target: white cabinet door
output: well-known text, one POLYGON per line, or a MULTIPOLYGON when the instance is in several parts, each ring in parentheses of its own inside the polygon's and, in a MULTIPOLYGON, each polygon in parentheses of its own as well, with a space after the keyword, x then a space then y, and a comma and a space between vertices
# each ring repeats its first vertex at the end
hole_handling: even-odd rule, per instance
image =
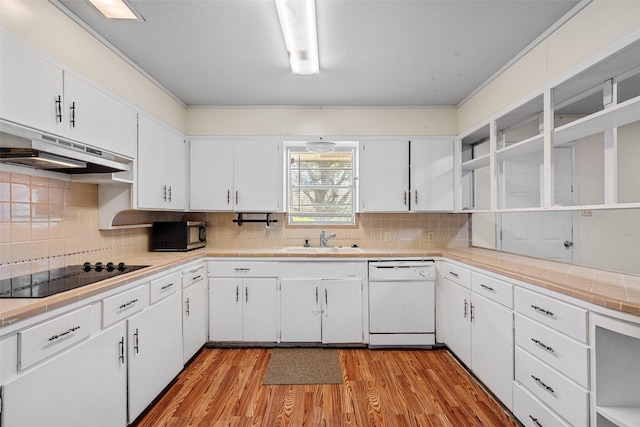
POLYGON ((186 146, 183 136, 172 131, 151 118, 141 115, 139 119, 138 140, 137 209, 185 210, 187 206, 186 181, 186 146))
POLYGON ((2 426, 50 426, 54 427, 79 426, 127 426, 126 404, 127 374, 126 361, 124 356, 126 331, 125 323, 120 323, 59 355, 3 386, 1 421, 2 426))
POLYGON ((244 278, 243 281, 243 291, 242 340, 249 342, 277 342, 277 280, 274 278, 244 278))
POLYGON ((193 356, 205 343, 208 337, 208 290, 206 280, 201 280, 183 290, 182 301, 183 299, 183 362, 186 364, 193 356))
POLYGON ((472 354, 471 364, 473 371, 480 379, 502 402, 507 408, 512 409, 512 391, 514 363, 513 313, 504 307, 479 295, 472 294, 471 308, 472 354))
POLYGON ((2 92, 0 99, 0 118, 51 133, 58 133, 62 130, 63 110, 63 73, 61 69, 25 49, 4 36, 1 40, 0 59, 0 85, 2 92))
POLYGON ((181 299, 179 293, 175 293, 132 317, 128 320, 129 386, 129 423, 133 422, 142 412, 183 368, 182 332, 181 319, 181 299))
POLYGON ((85 81, 66 71, 64 71, 64 128, 63 135, 104 150, 134 158, 136 153, 137 139, 137 114, 134 110, 112 97, 94 87, 85 81))
POLYGON ((241 278, 209 278, 209 336, 211 341, 242 341, 242 317, 243 301, 242 297, 243 293, 241 278))
POLYGON ((469 319, 470 313, 470 294, 469 290, 447 279, 443 279, 442 296, 442 300, 443 306, 437 309, 442 312, 441 317, 445 325, 445 341, 447 345, 456 356, 467 366, 471 368, 471 328, 469 319))
POLYGON ((410 145, 411 155, 410 165, 411 175, 411 211, 453 211, 453 140, 412 140, 410 145))
POLYGON ((362 343, 363 339, 363 323, 362 316, 363 312, 362 301, 362 281, 359 279, 347 279, 343 280, 322 280, 323 287, 321 296, 323 308, 322 331, 322 343, 362 343))
POLYGON ((409 145, 407 141, 396 140, 398 141, 365 141, 360 144, 360 171, 359 184, 360 212, 403 212, 409 210, 409 175, 408 171, 409 153, 409 145))
POLYGON ((320 342, 322 338, 321 319, 321 290, 322 284, 320 279, 283 279, 281 282, 280 304, 281 322, 281 342, 320 342))
POLYGON ((234 210, 238 212, 275 212, 282 211, 282 184, 283 176, 281 142, 274 140, 256 140, 252 141, 234 141, 234 191, 233 195, 234 205, 234 210))
POLYGON ((190 145, 190 209, 204 211, 229 211, 233 209, 234 203, 233 163, 234 143, 230 140, 191 140, 190 145))

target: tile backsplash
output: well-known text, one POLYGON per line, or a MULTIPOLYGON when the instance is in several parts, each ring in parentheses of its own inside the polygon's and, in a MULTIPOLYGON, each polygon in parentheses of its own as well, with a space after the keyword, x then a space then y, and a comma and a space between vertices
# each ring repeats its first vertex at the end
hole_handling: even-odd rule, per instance
POLYGON ((81 183, 5 171, 0 171, 0 279, 84 262, 111 261, 118 262, 119 258, 148 251, 149 242, 149 229, 130 229, 102 231, 98 229, 98 185, 81 183))
MULTIPOLYGON (((89 261, 118 262, 120 258, 149 251, 150 228, 130 228, 115 230, 98 230, 98 189, 97 185, 0 170, 0 279, 89 261)), ((415 213, 393 214, 359 214, 356 225, 348 227, 288 226, 286 214, 273 214, 272 218, 278 220, 267 228, 264 223, 247 223, 239 226, 232 221, 237 217, 232 213, 175 213, 175 219, 198 219, 208 222, 208 248, 263 248, 293 246, 302 246, 307 238, 312 246, 318 246, 320 231, 337 234, 328 244, 332 246, 348 246, 373 247, 381 249, 423 249, 468 247, 470 238, 470 218, 468 214, 439 214, 415 213)), ((245 218, 264 218, 264 215, 246 214, 245 218)))
MULTIPOLYGON (((469 246, 470 236, 470 220, 468 214, 403 213, 399 214, 359 214, 355 226, 348 227, 290 226, 286 225, 287 218, 285 214, 273 214, 272 218, 278 220, 267 228, 264 223, 245 223, 241 227, 232 221, 238 217, 232 213, 194 213, 186 215, 188 218, 206 221, 208 225, 208 248, 262 248, 296 246, 302 246, 307 238, 312 246, 318 246, 320 231, 325 230, 327 234, 336 232, 336 238, 330 240, 328 244, 332 246, 350 246, 354 244, 364 248, 371 247, 383 249, 425 249, 463 247, 469 246)), ((245 218, 265 218, 264 214, 245 214, 245 218)))

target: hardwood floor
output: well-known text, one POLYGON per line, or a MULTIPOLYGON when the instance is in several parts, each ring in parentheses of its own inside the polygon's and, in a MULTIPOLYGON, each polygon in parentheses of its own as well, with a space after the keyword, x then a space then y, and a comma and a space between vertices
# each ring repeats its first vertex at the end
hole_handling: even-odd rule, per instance
POLYGON ((271 349, 203 349, 156 404, 138 423, 137 427, 230 426, 417 426, 514 426, 518 425, 475 381, 446 350, 385 350, 347 349, 339 351, 344 384, 320 385, 287 385, 263 386, 262 381, 271 353, 271 349))

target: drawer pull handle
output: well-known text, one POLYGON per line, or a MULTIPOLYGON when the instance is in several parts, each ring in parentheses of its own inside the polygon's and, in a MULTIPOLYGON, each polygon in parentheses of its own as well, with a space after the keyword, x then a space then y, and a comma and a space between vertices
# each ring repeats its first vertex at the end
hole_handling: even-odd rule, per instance
POLYGON ((69 334, 75 331, 80 329, 80 326, 76 326, 70 328, 66 331, 62 333, 55 335, 51 336, 48 340, 49 341, 53 341, 64 336, 69 334))
POLYGON ((163 291, 170 288, 175 284, 172 283, 170 283, 166 285, 161 287, 161 291, 163 291))
POLYGON ((460 275, 454 272, 450 271, 449 273, 454 277, 458 278, 459 276, 460 275))
POLYGON ((250 271, 250 268, 234 268, 234 271, 239 272, 245 272, 250 271))
POLYGON ((541 313, 545 314, 549 316, 554 316, 553 312, 551 312, 540 307, 539 306, 531 305, 532 308, 537 311, 541 313))
POLYGON ((540 378, 533 375, 531 375, 531 379, 532 378, 540 385, 548 391, 552 393, 554 393, 554 392, 553 388, 545 384, 540 378))
POLYGON ((536 418, 531 415, 529 415, 529 417, 535 425, 539 427, 543 427, 539 422, 537 418, 536 418))
POLYGON ((119 307, 120 309, 124 309, 134 304, 139 300, 137 298, 126 303, 120 305, 119 307))
POLYGON ((201 278, 203 276, 199 275, 192 278, 194 279, 191 280, 195 281, 201 278))
POLYGON ((531 339, 532 341, 539 346, 547 351, 551 353, 555 353, 555 350, 551 347, 546 345, 539 340, 532 338, 531 339))
POLYGON ((482 288, 491 292, 495 292, 495 290, 491 287, 488 286, 484 284, 480 284, 480 285, 482 288))

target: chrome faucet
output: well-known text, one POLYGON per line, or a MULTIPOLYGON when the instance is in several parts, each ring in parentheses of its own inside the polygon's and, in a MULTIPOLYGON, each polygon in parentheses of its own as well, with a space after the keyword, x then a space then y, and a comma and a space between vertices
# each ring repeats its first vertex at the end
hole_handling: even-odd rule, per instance
POLYGON ((334 233, 329 234, 329 236, 327 237, 325 237, 325 232, 323 229, 320 234, 320 247, 326 247, 326 242, 331 239, 336 237, 336 234, 334 233))

